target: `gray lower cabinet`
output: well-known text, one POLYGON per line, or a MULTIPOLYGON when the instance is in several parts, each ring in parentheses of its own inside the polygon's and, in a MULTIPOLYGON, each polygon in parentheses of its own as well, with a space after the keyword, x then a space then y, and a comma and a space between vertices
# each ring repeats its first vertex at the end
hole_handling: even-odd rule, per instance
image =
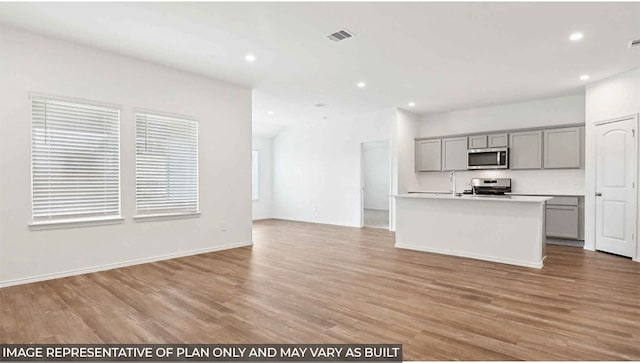
POLYGON ((448 171, 463 170, 467 170, 467 137, 459 137, 455 138, 450 138, 442 139, 442 170, 448 171))
POLYGON ((577 206, 569 206, 547 205, 546 210, 546 236, 550 237, 554 237, 574 239, 578 239, 578 226, 579 210, 577 206))
POLYGON ((581 164, 581 128, 577 127, 564 128, 544 130, 544 169, 575 168, 580 168, 581 164))
POLYGON ((542 168, 542 159, 543 131, 526 131, 524 132, 509 133, 509 138, 510 150, 509 154, 510 162, 510 169, 538 169, 542 168))
POLYGON ((547 237, 552 237, 572 239, 579 239, 580 235, 579 230, 579 213, 580 213, 578 197, 555 197, 547 202, 546 207, 546 217, 545 221, 547 237))
POLYGON ((474 136, 469 136, 468 139, 468 148, 470 149, 487 148, 488 146, 487 140, 487 136, 485 135, 478 135, 474 136))
POLYGON ((415 157, 416 171, 438 171, 442 170, 441 165, 441 139, 433 139, 431 140, 417 140, 415 143, 416 153, 415 157))
POLYGON ((488 135, 488 148, 507 147, 508 145, 508 141, 509 137, 507 133, 502 133, 504 134, 496 134, 488 135))

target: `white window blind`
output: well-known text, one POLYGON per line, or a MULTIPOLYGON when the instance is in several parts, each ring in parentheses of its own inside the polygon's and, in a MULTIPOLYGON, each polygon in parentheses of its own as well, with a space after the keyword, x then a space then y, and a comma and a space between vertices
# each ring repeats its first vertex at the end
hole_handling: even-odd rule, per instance
POLYGON ((252 200, 254 201, 259 200, 259 179, 260 181, 259 174, 259 152, 253 149, 252 154, 252 200))
POLYGON ((96 219, 120 215, 120 178, 119 129, 120 109, 40 97, 32 97, 32 214, 34 223, 81 219, 96 219))
POLYGON ((198 122, 194 120, 156 114, 137 112, 136 117, 136 209, 138 215, 197 213, 199 208, 198 193, 198 122))

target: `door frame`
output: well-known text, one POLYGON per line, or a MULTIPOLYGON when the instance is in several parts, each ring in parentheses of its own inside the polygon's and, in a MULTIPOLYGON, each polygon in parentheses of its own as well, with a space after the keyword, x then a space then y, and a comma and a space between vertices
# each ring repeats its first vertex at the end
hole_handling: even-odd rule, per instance
MULTIPOLYGON (((640 137, 638 127, 639 118, 637 113, 612 119, 598 121, 594 122, 595 131, 594 134, 594 157, 595 155, 594 168, 595 172, 593 175, 594 179, 594 189, 597 193, 597 178, 598 176, 597 161, 598 146, 597 141, 597 127, 602 125, 631 120, 633 121, 636 132, 634 146, 634 152, 636 161, 634 165, 635 182, 634 193, 635 218, 633 220, 633 228, 636 247, 635 255, 631 257, 633 261, 640 262, 640 243, 638 243, 638 203, 638 190, 640 179, 638 164, 640 161, 638 152, 639 150, 638 140, 640 137)), ((594 214, 593 212, 594 231, 597 231, 597 200, 594 196, 593 201, 594 214)), ((593 244, 594 248, 597 252, 597 234, 594 233, 594 239, 593 244)))
POLYGON ((365 182, 364 173, 364 145, 368 143, 380 143, 384 142, 388 145, 389 163, 388 168, 389 188, 387 201, 389 209, 389 213, 388 230, 391 230, 392 226, 392 207, 391 198, 393 185, 392 181, 393 175, 393 156, 391 139, 380 139, 378 140, 364 141, 360 143, 359 157, 360 161, 360 206, 359 210, 360 216, 360 228, 364 228, 364 180, 365 182))

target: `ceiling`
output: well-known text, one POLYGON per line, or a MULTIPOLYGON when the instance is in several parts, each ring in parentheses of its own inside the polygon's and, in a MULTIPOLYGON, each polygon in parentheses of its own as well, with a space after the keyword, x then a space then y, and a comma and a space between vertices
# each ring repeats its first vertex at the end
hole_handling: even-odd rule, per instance
POLYGON ((640 38, 640 3, 421 3, 347 2, 265 3, 114 3, 0 3, 0 24, 23 29, 224 80, 253 88, 253 123, 256 134, 272 135, 285 125, 322 122, 326 118, 355 115, 387 108, 406 108, 419 113, 426 113, 581 92, 585 84, 640 66, 640 49, 628 49, 629 40, 640 38), (329 41, 325 36, 344 28, 354 33, 355 37, 336 43, 329 41), (574 31, 583 32, 584 39, 573 43, 567 38, 574 31), (250 64, 244 60, 247 53, 255 54, 256 61, 250 64), (592 76, 587 82, 578 79, 583 73, 592 76), (366 81, 366 88, 355 87, 358 81, 366 81), (324 108, 313 107, 318 103, 328 104, 324 108), (415 102, 416 106, 409 109, 408 102, 415 102))

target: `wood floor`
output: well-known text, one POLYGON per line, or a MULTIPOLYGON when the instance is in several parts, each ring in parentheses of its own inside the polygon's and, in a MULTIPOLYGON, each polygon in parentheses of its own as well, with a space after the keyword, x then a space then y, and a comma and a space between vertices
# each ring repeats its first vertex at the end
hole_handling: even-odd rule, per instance
POLYGON ((544 269, 539 270, 393 248, 393 234, 383 230, 350 228, 272 220, 254 223, 254 246, 37 283, 0 289, 0 343, 56 342, 95 343, 403 343, 405 360, 640 360, 640 264, 620 257, 564 246, 548 246, 544 269))

